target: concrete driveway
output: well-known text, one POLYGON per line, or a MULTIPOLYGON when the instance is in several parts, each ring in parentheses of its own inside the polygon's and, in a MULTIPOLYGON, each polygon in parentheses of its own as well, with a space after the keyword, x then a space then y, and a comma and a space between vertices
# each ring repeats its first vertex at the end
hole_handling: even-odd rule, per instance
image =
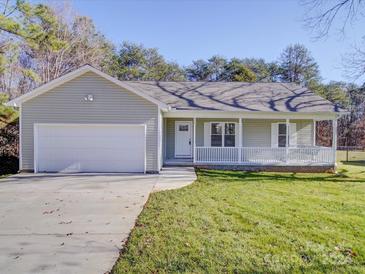
POLYGON ((189 184, 195 180, 195 174, 191 168, 172 168, 163 170, 161 175, 101 174, 86 174, 66 175, 52 174, 32 175, 19 175, 0 180, 0 273, 104 273, 110 270, 118 257, 121 248, 151 192, 167 189, 176 188, 189 184))

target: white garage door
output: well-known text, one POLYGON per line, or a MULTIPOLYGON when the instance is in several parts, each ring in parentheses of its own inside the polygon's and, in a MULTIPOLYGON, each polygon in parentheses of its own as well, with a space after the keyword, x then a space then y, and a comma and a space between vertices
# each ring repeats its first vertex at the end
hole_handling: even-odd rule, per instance
POLYGON ((57 124, 36 124, 34 137, 35 165, 35 172, 145 172, 145 125, 113 125, 57 124))

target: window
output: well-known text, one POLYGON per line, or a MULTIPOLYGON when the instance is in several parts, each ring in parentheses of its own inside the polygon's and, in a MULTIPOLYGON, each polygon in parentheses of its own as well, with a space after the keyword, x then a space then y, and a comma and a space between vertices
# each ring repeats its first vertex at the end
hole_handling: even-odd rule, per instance
POLYGON ((227 147, 235 147, 235 124, 233 123, 225 123, 225 129, 224 142, 224 146, 227 147))
POLYGON ((221 147, 222 145, 222 123, 212 123, 211 126, 211 146, 214 147, 221 147))
POLYGON ((235 147, 236 131, 236 124, 234 123, 211 123, 211 146, 214 147, 235 147))
POLYGON ((286 125, 287 124, 279 123, 278 126, 278 147, 286 147, 287 130, 286 125))
POLYGON ((189 129, 189 125, 179 125, 179 131, 188 131, 189 129))

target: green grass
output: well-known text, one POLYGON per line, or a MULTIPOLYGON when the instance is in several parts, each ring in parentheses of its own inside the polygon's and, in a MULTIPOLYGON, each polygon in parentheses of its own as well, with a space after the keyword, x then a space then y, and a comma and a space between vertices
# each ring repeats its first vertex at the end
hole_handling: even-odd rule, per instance
MULTIPOLYGON (((348 160, 351 161, 364 161, 365 163, 365 151, 349 151, 348 154, 348 160)), ((346 151, 337 151, 337 160, 340 161, 346 161, 346 151)))
MULTIPOLYGON (((9 114, 2 113, 0 108, 0 129, 8 125, 9 124, 14 123, 18 123, 17 119, 19 118, 19 113, 17 112, 13 112, 9 114)), ((1 109, 1 104, 0 107, 1 109)))
POLYGON ((120 258, 114 267, 112 273, 249 273, 318 272, 365 273, 365 167, 363 163, 340 164, 338 175, 328 174, 263 173, 204 170, 198 171, 198 180, 191 185, 182 189, 152 194, 136 225, 120 258))
POLYGON ((2 174, 4 175, 0 175, 0 179, 3 179, 8 177, 14 174, 2 174))

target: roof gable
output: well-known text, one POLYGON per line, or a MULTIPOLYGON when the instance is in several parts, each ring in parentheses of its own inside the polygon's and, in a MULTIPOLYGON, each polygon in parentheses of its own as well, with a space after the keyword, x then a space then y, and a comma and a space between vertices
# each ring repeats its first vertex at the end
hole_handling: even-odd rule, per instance
POLYGON ((88 72, 92 72, 105 79, 115 84, 120 87, 129 91, 157 105, 163 109, 169 109, 169 106, 162 102, 130 86, 126 83, 118 80, 112 77, 89 65, 85 65, 71 72, 66 74, 43 85, 27 93, 8 102, 6 105, 10 106, 14 106, 16 107, 21 105, 22 103, 47 92, 61 85, 79 77, 83 75, 88 72))

